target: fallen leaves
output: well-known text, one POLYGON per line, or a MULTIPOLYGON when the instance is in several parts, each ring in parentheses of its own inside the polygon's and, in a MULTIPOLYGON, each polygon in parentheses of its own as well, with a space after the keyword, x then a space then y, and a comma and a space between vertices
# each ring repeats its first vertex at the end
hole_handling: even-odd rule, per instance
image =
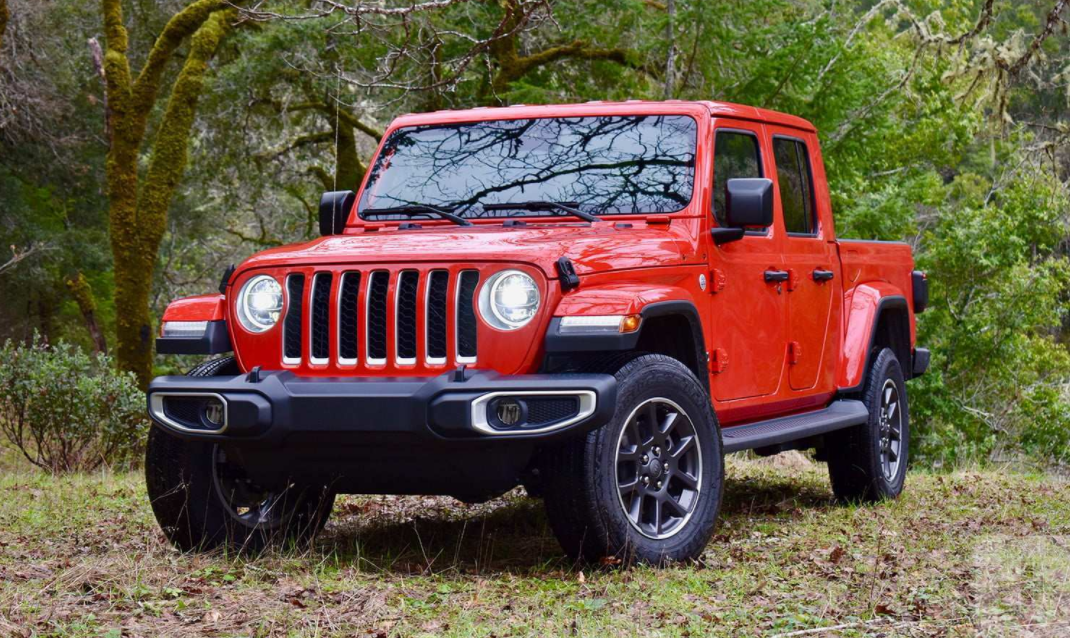
POLYGON ((64 633, 65 623, 93 621, 83 633, 125 635, 254 635, 266 626, 279 635, 320 633, 370 637, 417 634, 472 633, 506 635, 578 633, 612 635, 659 631, 679 635, 775 633, 848 624, 883 629, 910 622, 925 636, 970 618, 971 551, 980 536, 999 532, 1012 537, 1070 534, 1070 508, 1061 489, 1018 476, 913 474, 902 501, 849 509, 833 504, 822 466, 796 470, 731 462, 722 522, 699 562, 660 569, 619 567, 619 558, 580 568, 561 556, 538 503, 512 494, 485 505, 463 506, 442 497, 343 497, 320 544, 310 549, 273 551, 260 556, 182 554, 164 543, 153 522, 136 475, 36 481, 40 498, 0 483, 0 621, 36 634, 64 633))
POLYGON ((830 551, 829 556, 829 561, 834 564, 839 562, 845 554, 845 550, 841 546, 836 546, 830 551))

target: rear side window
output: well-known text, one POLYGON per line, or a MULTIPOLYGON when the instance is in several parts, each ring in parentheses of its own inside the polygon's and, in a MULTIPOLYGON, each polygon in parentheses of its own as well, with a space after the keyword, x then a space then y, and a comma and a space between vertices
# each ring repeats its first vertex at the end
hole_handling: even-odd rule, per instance
POLYGON ((715 142, 713 212, 719 226, 725 226, 725 205, 728 180, 738 178, 762 178, 758 139, 754 134, 744 132, 723 130, 716 133, 715 142))
POLYGON ((813 187, 808 152, 805 144, 799 140, 784 138, 774 138, 773 145, 784 221, 787 233, 810 234, 815 232, 813 209, 813 187))

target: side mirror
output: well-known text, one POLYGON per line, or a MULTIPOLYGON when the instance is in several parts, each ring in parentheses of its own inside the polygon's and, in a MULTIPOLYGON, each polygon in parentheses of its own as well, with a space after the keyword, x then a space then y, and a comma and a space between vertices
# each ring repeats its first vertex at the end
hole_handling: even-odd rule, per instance
POLYGON ((728 226, 735 228, 758 227, 767 227, 773 224, 773 194, 772 181, 765 178, 736 178, 728 180, 727 185, 725 218, 728 226))
POLYGON ((319 208, 319 227, 321 236, 328 236, 341 234, 349 214, 355 202, 356 196, 355 191, 334 191, 324 193, 321 198, 319 208))
POLYGON ((744 238, 747 227, 769 227, 773 221, 773 193, 771 180, 763 178, 734 178, 727 181, 725 204, 725 226, 710 229, 715 245, 720 245, 744 238))

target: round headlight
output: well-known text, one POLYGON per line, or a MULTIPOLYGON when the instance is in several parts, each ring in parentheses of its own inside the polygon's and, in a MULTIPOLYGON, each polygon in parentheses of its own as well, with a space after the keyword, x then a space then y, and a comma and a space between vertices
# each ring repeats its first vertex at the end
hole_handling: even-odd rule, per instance
POLYGON ((481 316, 486 323, 501 330, 513 330, 523 327, 535 317, 540 303, 540 294, 536 283, 532 277, 518 270, 507 270, 494 274, 482 287, 479 298, 479 307, 481 316))
POLYGON ((250 279, 240 290, 236 306, 239 322, 246 330, 255 333, 263 332, 273 327, 279 319, 283 305, 283 295, 281 286, 273 277, 265 275, 259 275, 250 279))

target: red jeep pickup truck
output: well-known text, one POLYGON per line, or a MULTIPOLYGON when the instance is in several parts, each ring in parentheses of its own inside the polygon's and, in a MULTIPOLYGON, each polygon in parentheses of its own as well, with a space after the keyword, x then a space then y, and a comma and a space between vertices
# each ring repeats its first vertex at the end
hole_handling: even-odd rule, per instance
POLYGON ((893 498, 903 490, 910 434, 905 381, 926 371, 930 353, 915 346, 915 316, 927 303, 927 285, 906 244, 837 240, 815 127, 799 117, 721 102, 633 102, 448 111, 399 117, 387 130, 360 191, 327 192, 320 203, 320 239, 261 252, 226 272, 218 294, 176 300, 165 312, 156 350, 172 354, 225 354, 182 376, 157 377, 148 390, 148 408, 154 422, 147 447, 147 487, 158 522, 178 547, 257 546, 275 538, 306 538, 323 527, 337 493, 451 495, 467 503, 492 498, 520 484, 544 498, 551 527, 571 557, 660 563, 697 557, 711 536, 723 494, 725 453, 754 449, 760 454, 812 448, 828 463, 833 492, 844 501, 893 498))

